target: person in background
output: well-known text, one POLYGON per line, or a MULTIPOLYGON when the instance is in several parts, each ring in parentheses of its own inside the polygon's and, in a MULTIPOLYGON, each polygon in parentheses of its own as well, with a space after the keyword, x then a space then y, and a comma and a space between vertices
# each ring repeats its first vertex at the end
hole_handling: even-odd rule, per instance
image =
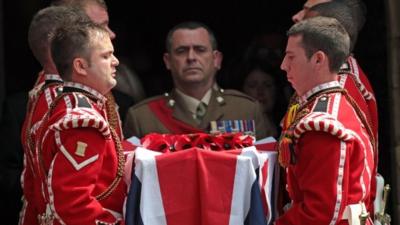
POLYGON ((276 97, 277 89, 275 80, 274 76, 271 72, 267 72, 259 67, 255 67, 250 70, 245 76, 242 88, 241 90, 246 94, 252 97, 260 102, 264 116, 265 125, 267 132, 268 136, 278 137, 278 128, 275 122, 276 120, 274 116, 274 108, 276 101, 276 97))
POLYGON ((26 114, 21 133, 21 141, 24 151, 24 168, 21 179, 23 191, 23 207, 20 216, 20 224, 38 224, 37 217, 39 209, 37 207, 40 200, 40 182, 36 179, 38 175, 34 170, 34 162, 36 159, 36 152, 34 148, 36 130, 39 126, 44 116, 48 111, 50 106, 54 100, 62 90, 62 80, 51 57, 50 48, 51 38, 54 32, 58 27, 67 25, 69 23, 73 24, 84 22, 89 20, 85 13, 80 10, 70 7, 56 7, 54 6, 45 8, 36 13, 31 22, 28 33, 28 42, 33 54, 42 66, 43 70, 39 74, 37 83, 34 88, 30 91, 26 114))
POLYGON ((274 32, 270 33, 264 34, 255 37, 253 41, 249 45, 241 58, 241 60, 232 71, 235 77, 234 78, 230 77, 234 88, 240 90, 259 101, 262 107, 268 136, 272 136, 278 138, 280 131, 279 122, 285 112, 289 98, 292 93, 290 85, 283 79, 282 72, 279 68, 280 63, 282 60, 282 55, 285 42, 285 36, 284 36, 274 32))
POLYGON ((292 201, 286 212, 275 221, 275 225, 330 224, 352 224, 355 220, 360 224, 373 224, 365 206, 369 206, 372 174, 368 172, 374 168, 374 147, 373 133, 365 115, 338 81, 338 72, 350 53, 350 39, 345 29, 336 19, 324 17, 314 17, 295 24, 288 30, 288 41, 285 57, 280 68, 285 71, 288 80, 292 85, 299 97, 298 110, 288 118, 291 122, 289 127, 284 130, 279 141, 279 163, 286 168, 287 184, 287 190, 292 201))
POLYGON ((41 210, 38 217, 39 224, 119 224, 122 220, 123 202, 126 195, 126 185, 123 180, 124 156, 120 138, 116 131, 107 121, 106 102, 104 95, 110 91, 116 84, 116 68, 119 62, 115 56, 109 33, 103 27, 92 22, 86 22, 58 28, 52 41, 51 48, 52 56, 60 76, 64 79, 63 91, 53 103, 49 112, 42 121, 37 134, 38 141, 35 147, 39 153, 37 162, 34 168, 37 170, 38 178, 42 184, 41 189, 44 204, 40 206, 41 210))
POLYGON ((299 22, 304 19, 305 14, 307 13, 309 9, 315 5, 320 4, 325 2, 329 2, 333 0, 305 0, 307 1, 303 4, 303 8, 296 13, 292 16, 292 21, 295 23, 299 22))
POLYGON ((127 137, 136 136, 140 138, 150 133, 173 133, 177 134, 202 132, 227 131, 255 132, 257 139, 266 137, 266 132, 263 116, 258 102, 252 98, 240 92, 232 90, 224 90, 218 87, 215 80, 216 73, 221 68, 222 55, 217 49, 217 42, 212 30, 202 23, 189 21, 178 24, 169 31, 166 40, 166 51, 163 57, 166 68, 170 70, 175 88, 167 94, 148 99, 131 107, 128 111, 124 125, 124 132, 127 137))

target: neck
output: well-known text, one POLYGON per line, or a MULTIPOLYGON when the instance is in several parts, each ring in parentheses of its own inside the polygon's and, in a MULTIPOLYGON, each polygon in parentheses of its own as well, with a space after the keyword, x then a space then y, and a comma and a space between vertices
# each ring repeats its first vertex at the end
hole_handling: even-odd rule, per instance
POLYGON ((201 100, 210 88, 212 88, 213 83, 210 84, 201 86, 197 85, 190 86, 192 85, 177 85, 176 83, 175 87, 182 92, 187 95, 197 99, 200 100, 201 100))
POLYGON ((43 66, 43 70, 45 74, 58 74, 58 72, 55 66, 55 65, 46 64, 43 66))

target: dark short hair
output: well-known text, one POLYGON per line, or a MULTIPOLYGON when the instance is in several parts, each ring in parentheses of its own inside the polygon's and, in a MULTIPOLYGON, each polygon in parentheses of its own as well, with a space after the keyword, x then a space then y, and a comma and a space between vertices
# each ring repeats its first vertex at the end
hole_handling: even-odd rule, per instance
POLYGON ((54 62, 60 75, 64 80, 69 81, 71 80, 72 70, 72 64, 74 59, 80 57, 86 59, 90 64, 90 54, 93 47, 92 45, 92 37, 97 34, 108 36, 108 32, 101 26, 94 23, 90 21, 82 23, 74 24, 67 26, 60 27, 56 30, 55 34, 51 43, 51 51, 54 62))
POLYGON ((107 9, 107 6, 105 1, 103 0, 54 0, 52 3, 52 5, 65 5, 72 6, 83 9, 87 4, 93 3, 97 4, 102 7, 106 9, 107 9))
POLYGON ((360 31, 363 27, 366 21, 367 8, 363 0, 335 0, 335 2, 338 2, 346 4, 350 9, 352 14, 355 25, 358 31, 360 31))
POLYGON ((166 38, 165 45, 166 51, 169 52, 171 51, 172 43, 172 38, 173 34, 176 30, 183 29, 187 29, 192 30, 200 28, 204 28, 208 32, 209 38, 211 45, 212 49, 215 50, 218 48, 217 41, 214 33, 208 26, 203 23, 195 21, 185 21, 187 22, 183 22, 176 25, 172 28, 169 31, 166 38))
POLYGON ((28 32, 28 42, 31 50, 36 59, 37 59, 43 67, 49 60, 48 53, 50 49, 51 36, 58 27, 67 25, 72 22, 72 24, 87 21, 89 21, 89 19, 85 13, 81 10, 72 7, 58 6, 50 6, 39 11, 35 14, 30 24, 28 32))
POLYGON ((349 55, 350 39, 345 29, 336 19, 332 18, 317 16, 318 17, 309 18, 293 25, 286 34, 290 36, 302 35, 302 46, 308 59, 310 59, 315 52, 320 51, 324 52, 327 56, 329 60, 329 69, 333 72, 338 72, 341 66, 349 55))
POLYGON ((356 16, 352 15, 352 11, 349 6, 342 2, 336 1, 330 1, 332 2, 327 2, 315 5, 316 6, 311 7, 309 11, 316 12, 318 16, 331 17, 337 19, 341 23, 348 33, 351 41, 350 46, 350 51, 353 51, 358 35, 358 26, 357 28, 358 20, 356 16))

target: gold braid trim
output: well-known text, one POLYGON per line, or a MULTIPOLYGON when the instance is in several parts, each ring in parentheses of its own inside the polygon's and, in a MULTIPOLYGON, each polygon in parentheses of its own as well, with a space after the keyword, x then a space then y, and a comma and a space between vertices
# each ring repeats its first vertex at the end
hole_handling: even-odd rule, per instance
POLYGON ((118 161, 118 165, 116 177, 106 190, 104 191, 100 194, 96 196, 96 199, 100 201, 109 197, 116 188, 122 179, 124 171, 125 159, 122 146, 120 139, 115 131, 113 127, 110 127, 112 137, 115 143, 115 147, 117 152, 118 161))
MULTIPOLYGON (((121 132, 120 123, 118 113, 117 111, 115 99, 111 91, 104 95, 107 99, 106 104, 106 109, 107 119, 110 125, 110 127, 114 128, 115 131, 117 131, 121 132)), ((121 136, 120 139, 122 138, 121 136)))

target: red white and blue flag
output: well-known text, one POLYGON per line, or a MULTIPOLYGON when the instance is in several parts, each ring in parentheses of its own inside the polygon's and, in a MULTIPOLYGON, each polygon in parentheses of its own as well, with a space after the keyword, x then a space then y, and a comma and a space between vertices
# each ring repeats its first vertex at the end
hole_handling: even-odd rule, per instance
POLYGON ((240 224, 253 225, 265 225, 271 223, 273 216, 274 198, 271 194, 273 187, 273 176, 276 163, 276 153, 258 153, 254 146, 240 150, 220 152, 208 151, 194 148, 169 154, 163 154, 139 147, 135 150, 132 171, 128 173, 129 192, 126 203, 125 211, 126 225, 180 225, 184 224, 197 225, 236 225, 240 224))

